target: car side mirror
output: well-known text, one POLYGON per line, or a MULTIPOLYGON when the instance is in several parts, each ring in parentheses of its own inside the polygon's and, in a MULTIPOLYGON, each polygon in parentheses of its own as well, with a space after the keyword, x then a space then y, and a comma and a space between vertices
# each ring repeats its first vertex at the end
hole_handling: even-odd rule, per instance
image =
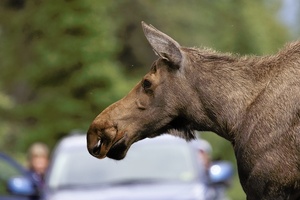
POLYGON ((19 177, 13 177, 9 179, 7 183, 7 187, 10 193, 15 194, 13 195, 29 196, 33 196, 37 194, 37 193, 32 182, 29 178, 21 176, 17 176, 19 177))
POLYGON ((227 185, 230 181, 233 176, 234 172, 233 167, 231 163, 226 161, 216 161, 214 162, 213 162, 209 169, 209 177, 212 184, 223 184, 227 185))

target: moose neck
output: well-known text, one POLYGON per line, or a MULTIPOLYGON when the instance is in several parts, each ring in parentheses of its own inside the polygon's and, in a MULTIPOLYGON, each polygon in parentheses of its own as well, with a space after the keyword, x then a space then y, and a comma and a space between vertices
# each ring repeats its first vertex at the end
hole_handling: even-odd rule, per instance
MULTIPOLYGON (((263 73, 256 71, 261 69, 260 65, 264 65, 267 63, 258 62, 259 57, 239 57, 228 54, 221 54, 208 50, 189 49, 184 49, 189 55, 189 63, 190 67, 187 67, 186 72, 188 77, 192 77, 192 85, 197 92, 199 100, 206 115, 205 123, 198 124, 197 130, 205 130, 212 131, 232 142, 234 142, 237 137, 241 125, 246 118, 247 113, 247 109, 256 99, 268 84, 269 77, 261 76, 261 74, 271 74, 269 73, 263 73), (256 75, 260 73, 260 77, 256 75)), ((203 116, 192 116, 196 119, 203 118, 203 116)), ((194 113, 197 108, 196 108, 192 108, 194 113)), ((263 69, 267 71, 271 69, 263 69)))

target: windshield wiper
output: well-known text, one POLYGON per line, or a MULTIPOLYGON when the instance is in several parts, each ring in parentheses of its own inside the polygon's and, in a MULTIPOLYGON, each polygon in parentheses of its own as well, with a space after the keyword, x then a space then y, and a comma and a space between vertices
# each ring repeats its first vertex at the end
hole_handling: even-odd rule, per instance
POLYGON ((86 188, 101 187, 105 187, 110 185, 106 183, 85 183, 81 184, 66 184, 60 185, 54 189, 59 190, 67 190, 79 188, 86 188))
POLYGON ((77 184, 66 184, 62 185, 60 185, 54 189, 58 190, 65 190, 77 188, 84 187, 83 185, 77 184))
POLYGON ((130 185, 147 184, 151 184, 161 182, 165 182, 165 180, 157 179, 126 179, 124 180, 115 181, 108 183, 108 184, 112 186, 113 184, 113 186, 120 185, 130 185))
POLYGON ((148 184, 163 183, 168 182, 168 180, 159 179, 143 178, 145 179, 126 179, 115 181, 99 183, 87 184, 67 184, 61 185, 55 188, 57 190, 67 190, 77 188, 82 188, 101 187, 109 187, 113 186, 130 185, 148 184))

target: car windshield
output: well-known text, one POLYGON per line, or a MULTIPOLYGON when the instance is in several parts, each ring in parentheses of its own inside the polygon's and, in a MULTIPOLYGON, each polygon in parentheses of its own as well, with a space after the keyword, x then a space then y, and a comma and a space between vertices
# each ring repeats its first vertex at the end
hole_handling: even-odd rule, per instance
POLYGON ((101 160, 95 158, 88 154, 85 146, 78 148, 69 149, 65 151, 61 151, 55 158, 49 178, 49 187, 53 189, 58 188, 82 186, 108 185, 115 184, 127 184, 156 181, 165 182, 173 181, 188 182, 194 180, 197 175, 195 165, 194 166, 195 161, 191 154, 191 149, 181 143, 142 143, 144 144, 133 145, 124 160, 118 161, 106 158, 101 160))

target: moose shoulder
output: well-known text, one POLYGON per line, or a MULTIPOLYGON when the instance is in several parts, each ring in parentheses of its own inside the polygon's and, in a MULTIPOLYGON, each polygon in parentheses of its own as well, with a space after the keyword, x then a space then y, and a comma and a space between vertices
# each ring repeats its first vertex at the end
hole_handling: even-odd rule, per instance
POLYGON ((172 38, 153 27, 142 22, 142 26, 146 37, 155 52, 159 57, 152 65, 151 69, 133 89, 125 97, 108 107, 95 118, 87 132, 88 151, 97 158, 109 157, 115 159, 121 159, 125 157, 128 150, 133 143, 147 137, 154 137, 163 133, 178 135, 188 140, 194 137, 192 130, 201 130, 212 131, 232 142, 237 160, 240 180, 248 200, 269 199, 300 199, 300 41, 287 45, 275 55, 262 57, 250 56, 242 56, 219 53, 209 49, 199 49, 182 47, 172 38))

